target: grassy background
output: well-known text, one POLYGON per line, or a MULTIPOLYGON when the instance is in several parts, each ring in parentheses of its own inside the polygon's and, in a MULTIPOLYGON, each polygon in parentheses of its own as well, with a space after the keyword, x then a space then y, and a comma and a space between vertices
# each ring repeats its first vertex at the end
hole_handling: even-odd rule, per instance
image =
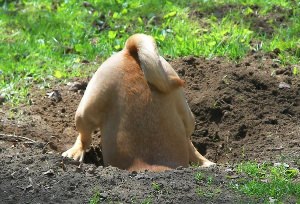
POLYGON ((94 0, 87 2, 72 0, 25 0, 21 1, 1 0, 0 5, 0 82, 1 95, 13 104, 17 104, 25 100, 32 83, 38 84, 40 88, 48 87, 54 79, 66 79, 76 76, 85 76, 97 68, 101 61, 122 48, 127 37, 134 33, 139 32, 150 34, 155 37, 164 56, 175 57, 190 55, 210 57, 219 56, 225 56, 234 60, 238 60, 251 50, 271 51, 276 48, 280 49, 280 63, 299 63, 300 51, 300 5, 296 1, 274 0, 227 0, 211 1, 199 0, 185 1, 175 0, 171 1, 163 0, 110 0, 106 1, 94 0), (272 30, 272 34, 255 29, 255 23, 266 20, 272 30), (277 22, 272 17, 281 12, 286 23, 277 22))

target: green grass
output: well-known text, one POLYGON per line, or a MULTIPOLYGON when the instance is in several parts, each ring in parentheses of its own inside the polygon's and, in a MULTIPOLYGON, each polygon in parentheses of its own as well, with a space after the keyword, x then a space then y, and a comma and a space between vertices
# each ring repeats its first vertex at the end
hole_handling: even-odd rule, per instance
POLYGON ((161 190, 161 185, 160 184, 156 182, 152 182, 151 185, 152 189, 157 192, 161 190))
POLYGON ((95 192, 89 202, 89 204, 99 204, 100 202, 100 194, 97 190, 97 192, 95 192))
POLYGON ((121 50, 128 36, 140 32, 150 34, 156 38, 162 54, 173 58, 177 57, 191 55, 209 57, 224 56, 237 61, 251 50, 261 50, 268 52, 276 48, 280 49, 280 60, 282 64, 289 63, 295 64, 299 63, 300 53, 300 39, 298 35, 300 31, 300 7, 296 1, 272 0, 222 0, 214 1, 194 0, 190 1, 168 0, 112 0, 106 1, 92 0, 87 4, 74 0, 63 1, 59 0, 29 0, 17 1, 1 0, 0 5, 0 92, 10 103, 15 104, 28 101, 29 88, 36 84, 41 88, 47 88, 55 81, 60 81, 74 77, 91 75, 100 63, 114 52, 121 50), (273 13, 288 13, 283 17, 287 23, 282 25, 270 17, 267 23, 274 31, 270 36, 263 32, 258 32, 253 26, 257 20, 264 19, 273 13), (219 8, 231 7, 222 15, 217 12, 219 8), (202 18, 197 18, 193 13, 203 13, 202 18), (283 12, 273 10, 279 7, 283 12), (252 5, 257 5, 256 10, 252 5))
POLYGON ((218 197, 221 193, 222 191, 220 187, 216 187, 215 185, 213 176, 209 175, 206 175, 199 171, 195 173, 194 178, 197 184, 199 185, 195 190, 196 195, 200 197, 210 198, 214 198, 218 197))
POLYGON ((266 163, 260 164, 251 162, 247 162, 238 165, 236 169, 239 174, 243 175, 239 181, 231 184, 231 186, 238 191, 261 200, 266 203, 271 202, 270 200, 276 201, 276 203, 280 203, 286 201, 291 201, 293 200, 300 204, 300 183, 295 180, 296 177, 299 177, 299 170, 292 168, 290 168, 284 164, 274 165, 266 163))

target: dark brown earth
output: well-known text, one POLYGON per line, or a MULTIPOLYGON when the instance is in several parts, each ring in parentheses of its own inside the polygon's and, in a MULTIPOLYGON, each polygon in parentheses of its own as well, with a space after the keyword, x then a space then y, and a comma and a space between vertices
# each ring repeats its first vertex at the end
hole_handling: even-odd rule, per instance
POLYGON ((229 190, 229 184, 235 176, 232 167, 238 162, 250 160, 255 161, 285 162, 298 169, 300 165, 300 78, 292 74, 292 65, 283 66, 278 63, 276 53, 251 53, 237 64, 222 58, 209 59, 188 57, 171 61, 172 65, 186 82, 185 90, 188 102, 196 118, 196 129, 191 139, 202 154, 219 164, 217 168, 209 169, 194 167, 158 173, 144 172, 140 173, 123 171, 112 167, 103 167, 101 159, 101 148, 99 144, 100 132, 95 132, 93 147, 86 157, 85 163, 80 165, 76 162, 62 158, 59 154, 71 146, 77 134, 74 125, 74 115, 87 83, 89 79, 75 79, 65 84, 60 82, 51 89, 41 90, 34 88, 30 94, 31 105, 26 105, 15 108, 9 108, 8 103, 2 108, 0 128, 0 203, 88 203, 95 192, 100 192, 101 201, 105 203, 113 202, 128 203, 178 203, 238 203, 261 202, 229 190), (194 178, 197 172, 203 173, 203 180, 198 181, 194 178), (212 183, 208 181, 208 177, 213 177, 212 183))

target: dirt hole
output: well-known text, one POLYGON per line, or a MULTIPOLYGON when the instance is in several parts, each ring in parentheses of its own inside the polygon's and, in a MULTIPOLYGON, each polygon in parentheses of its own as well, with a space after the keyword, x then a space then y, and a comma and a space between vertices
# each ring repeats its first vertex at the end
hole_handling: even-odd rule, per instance
POLYGON ((100 147, 99 146, 95 146, 94 148, 94 146, 87 152, 86 153, 84 159, 84 163, 93 164, 95 164, 97 166, 104 166, 103 159, 102 151, 100 147))

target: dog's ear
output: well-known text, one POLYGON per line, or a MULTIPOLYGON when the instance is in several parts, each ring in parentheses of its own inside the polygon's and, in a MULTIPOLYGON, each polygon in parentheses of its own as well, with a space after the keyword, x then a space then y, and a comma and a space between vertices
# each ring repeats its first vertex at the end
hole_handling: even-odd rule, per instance
POLYGON ((129 38, 126 42, 124 49, 132 56, 137 59, 140 65, 146 79, 150 84, 154 86, 160 91, 166 93, 179 86, 182 86, 184 83, 178 76, 171 66, 169 67, 165 65, 167 62, 161 57, 159 55, 155 41, 152 37, 144 34, 135 34, 129 38), (171 68, 173 71, 167 70, 171 68))

